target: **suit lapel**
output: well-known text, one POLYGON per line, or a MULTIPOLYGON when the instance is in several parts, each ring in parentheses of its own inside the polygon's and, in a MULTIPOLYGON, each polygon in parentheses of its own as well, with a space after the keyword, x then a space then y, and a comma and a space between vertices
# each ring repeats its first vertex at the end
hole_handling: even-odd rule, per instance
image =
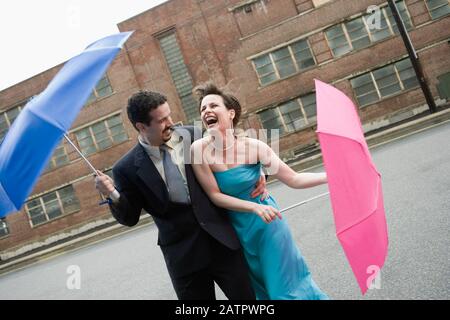
POLYGON ((137 174, 146 185, 158 198, 163 206, 167 205, 169 199, 168 195, 167 188, 163 180, 155 166, 153 162, 146 153, 142 146, 138 145, 135 156, 135 165, 138 167, 137 174))

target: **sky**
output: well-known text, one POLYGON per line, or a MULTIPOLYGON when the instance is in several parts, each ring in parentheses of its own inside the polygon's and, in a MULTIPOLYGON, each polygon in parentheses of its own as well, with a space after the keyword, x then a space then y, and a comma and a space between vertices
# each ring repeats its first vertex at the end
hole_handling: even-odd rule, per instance
POLYGON ((0 0, 0 62, 0 91, 68 60, 72 57, 81 52, 91 43, 105 36, 119 32, 117 24, 123 21, 166 1, 165 0, 30 0, 0 0))

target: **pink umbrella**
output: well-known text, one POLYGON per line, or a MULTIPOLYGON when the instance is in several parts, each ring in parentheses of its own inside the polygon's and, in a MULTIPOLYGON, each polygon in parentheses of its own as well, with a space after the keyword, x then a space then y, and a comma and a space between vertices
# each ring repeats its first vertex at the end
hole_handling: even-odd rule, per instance
POLYGON ((317 107, 317 131, 321 147, 325 169, 326 170, 337 235, 363 294, 365 294, 384 263, 387 255, 388 241, 387 229, 381 184, 381 177, 373 163, 363 133, 362 127, 354 105, 347 96, 335 88, 318 80, 315 80, 317 107))

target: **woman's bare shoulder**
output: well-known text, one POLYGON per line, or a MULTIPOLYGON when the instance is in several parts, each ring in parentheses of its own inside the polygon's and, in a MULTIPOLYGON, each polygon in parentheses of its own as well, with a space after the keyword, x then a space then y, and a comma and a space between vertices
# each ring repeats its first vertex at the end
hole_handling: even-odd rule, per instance
POLYGON ((211 143, 211 137, 207 136, 205 137, 203 137, 194 141, 191 146, 191 149, 203 149, 208 145, 211 143))
POLYGON ((262 141, 258 139, 249 137, 241 137, 240 140, 241 138, 243 142, 250 147, 260 148, 264 148, 268 147, 268 145, 262 141))

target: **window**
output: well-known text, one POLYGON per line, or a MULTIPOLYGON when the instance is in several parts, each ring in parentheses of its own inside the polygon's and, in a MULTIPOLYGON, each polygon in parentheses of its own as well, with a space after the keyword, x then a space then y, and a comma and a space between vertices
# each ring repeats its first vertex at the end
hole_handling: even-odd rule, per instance
POLYGON ((261 85, 266 85, 276 80, 285 78, 311 66, 315 65, 315 62, 307 40, 303 39, 294 43, 258 57, 252 60, 261 85))
MULTIPOLYGON (((356 50, 367 47, 371 44, 386 38, 399 32, 396 22, 389 7, 385 5, 380 12, 380 23, 379 28, 371 28, 371 14, 366 15, 332 27, 326 30, 325 33, 327 39, 334 56, 337 57, 341 56, 353 50, 356 50)), ((403 1, 398 1, 396 4, 406 28, 410 30, 412 26, 411 20, 406 7, 403 1)))
POLYGON ((56 191, 51 192, 27 202, 25 207, 31 222, 32 226, 38 225, 54 219, 58 217, 72 213, 80 209, 79 201, 76 196, 72 184, 56 191))
POLYGON ((12 124, 19 114, 23 107, 22 105, 15 107, 2 113, 0 113, 0 142, 1 142, 12 124))
POLYGON ((175 33, 172 32, 159 38, 161 48, 166 60, 171 76, 179 97, 185 114, 189 124, 200 117, 197 107, 197 103, 192 94, 193 84, 183 57, 181 50, 177 41, 175 33))
POLYGON ((434 20, 447 15, 450 14, 450 5, 448 1, 449 0, 426 0, 427 7, 430 14, 433 20, 434 20))
POLYGON ((9 233, 9 231, 7 223, 5 218, 0 218, 0 238, 8 235, 9 233))
POLYGON ((280 129, 280 135, 287 132, 292 132, 300 129, 316 121, 316 105, 315 92, 286 102, 276 107, 262 111, 259 114, 260 119, 264 128, 267 129, 268 137, 270 140, 270 129, 280 129))
POLYGON ((56 148, 50 160, 46 169, 46 170, 50 170, 57 167, 64 165, 70 162, 68 156, 67 151, 64 144, 64 140, 61 140, 61 141, 56 148))
POLYGON ((437 77, 437 78, 439 82, 437 86, 438 92, 439 92, 439 96, 443 99, 446 99, 450 101, 450 72, 447 73, 443 74, 442 74, 437 77))
POLYGON ((128 136, 124 128, 121 117, 120 115, 116 115, 75 132, 75 135, 80 148, 84 155, 88 155, 108 148, 115 144, 128 140, 128 136))
POLYGON ((383 98, 407 89, 412 88, 418 85, 413 68, 409 59, 405 59, 392 64, 388 65, 365 74, 361 75, 350 80, 352 86, 359 104, 361 106, 370 104, 383 98))
POLYGON ((112 88, 106 74, 99 80, 93 91, 89 97, 87 102, 86 103, 86 104, 90 104, 96 100, 101 98, 112 94, 113 92, 112 88))

